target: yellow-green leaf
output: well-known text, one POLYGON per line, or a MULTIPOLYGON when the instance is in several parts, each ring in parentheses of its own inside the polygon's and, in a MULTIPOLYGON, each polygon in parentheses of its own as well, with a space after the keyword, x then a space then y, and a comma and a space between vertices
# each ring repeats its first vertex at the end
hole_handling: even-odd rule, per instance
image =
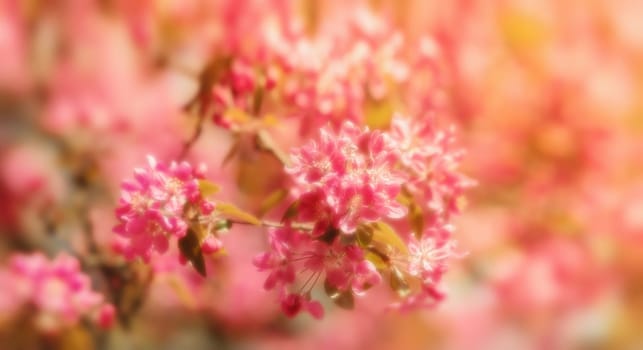
POLYGON ((224 220, 217 221, 214 225, 214 230, 217 231, 227 231, 232 227, 232 223, 228 219, 224 219, 224 220))
POLYGON ((382 222, 377 222, 368 225, 373 229, 373 233, 372 242, 384 245, 386 247, 391 247, 397 250, 402 253, 407 254, 408 250, 407 246, 397 233, 387 224, 382 222))
POLYGON ((202 196, 207 197, 215 194, 220 190, 219 186, 214 183, 210 181, 201 179, 202 180, 198 180, 199 189, 201 193, 202 196))
POLYGON ((254 225, 260 226, 261 222, 258 218, 251 214, 242 210, 234 205, 229 203, 222 202, 218 202, 215 209, 220 213, 230 219, 240 221, 254 225))

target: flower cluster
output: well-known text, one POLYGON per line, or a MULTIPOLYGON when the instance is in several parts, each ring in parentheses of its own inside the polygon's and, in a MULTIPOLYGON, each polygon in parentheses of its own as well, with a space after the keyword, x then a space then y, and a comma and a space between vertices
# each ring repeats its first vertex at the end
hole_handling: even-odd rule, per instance
POLYGON ((235 129, 244 122, 246 116, 242 113, 250 113, 255 116, 259 111, 262 96, 266 91, 270 91, 274 86, 274 80, 268 73, 264 74, 260 74, 256 72, 254 67, 240 60, 237 60, 229 64, 230 67, 224 67, 220 77, 212 87, 210 95, 210 101, 206 101, 211 109, 213 121, 220 127, 231 129, 235 129))
POLYGON ((355 295, 359 296, 385 279, 402 300, 392 303, 390 307, 403 308, 432 305, 443 298, 438 286, 450 258, 457 256, 452 238, 452 228, 447 222, 448 216, 434 206, 424 202, 421 208, 435 208, 430 212, 410 220, 421 221, 419 232, 414 232, 399 219, 414 214, 405 205, 402 190, 404 186, 430 182, 422 199, 436 201, 435 197, 460 192, 456 182, 449 182, 448 175, 457 175, 456 158, 446 155, 444 134, 427 128, 422 135, 409 140, 400 138, 402 128, 411 129, 410 124, 396 119, 392 132, 372 131, 367 128, 359 128, 349 121, 342 124, 336 133, 329 127, 321 129, 319 138, 293 151, 291 155, 292 163, 286 170, 294 182, 292 193, 296 198, 284 217, 284 227, 272 230, 269 236, 270 250, 256 257, 255 264, 260 270, 270 271, 264 288, 278 290, 284 313, 291 316, 302 310, 306 310, 316 317, 321 317, 320 304, 311 299, 311 292, 314 285, 323 278, 326 294, 341 307, 352 307, 355 295), (303 274, 309 275, 303 282, 298 278, 303 274), (428 221, 436 217, 444 219, 428 221))
POLYGON ((312 142, 292 152, 292 164, 287 170, 294 180, 294 194, 300 196, 300 209, 303 220, 314 220, 318 223, 316 232, 321 233, 329 226, 335 227, 348 234, 353 233, 361 222, 374 222, 384 218, 396 219, 405 216, 405 209, 396 199, 404 179, 395 169, 395 151, 387 134, 366 129, 361 130, 351 122, 344 122, 338 133, 334 133, 327 128, 321 130, 319 140, 312 142))
MULTIPOLYGON (((417 67, 427 72, 425 50, 406 50, 404 35, 393 27, 389 21, 376 15, 371 9, 360 7, 356 12, 335 19, 332 25, 335 29, 318 33, 310 28, 305 28, 296 18, 285 16, 259 16, 255 18, 259 41, 230 47, 221 60, 215 62, 210 66, 214 82, 205 102, 211 110, 215 124, 230 129, 237 130, 246 123, 271 115, 296 118, 302 121, 300 134, 309 135, 328 122, 338 126, 345 120, 377 126, 387 126, 387 118, 379 118, 371 116, 384 105, 387 114, 396 96, 393 87, 406 85, 412 78, 410 71, 417 67)), ((438 79, 432 75, 421 79, 424 85, 418 85, 417 90, 434 92, 433 84, 427 88, 426 81, 438 79)))
POLYGON ((427 222, 431 223, 435 222, 439 226, 447 222, 452 215, 458 213, 461 209, 464 191, 476 183, 464 175, 458 169, 460 161, 465 152, 456 146, 455 135, 455 129, 451 127, 443 129, 437 126, 435 116, 430 115, 425 118, 416 119, 399 116, 392 118, 390 134, 395 146, 399 162, 407 175, 404 185, 408 200, 412 201, 412 205, 417 205, 417 209, 425 213, 424 217, 427 222))
MULTIPOLYGON (((157 162, 151 155, 148 159, 148 168, 139 168, 135 170, 134 179, 122 182, 122 193, 116 212, 119 223, 113 230, 123 239, 116 240, 115 249, 129 259, 140 257, 147 261, 155 253, 164 254, 169 248, 171 239, 180 239, 186 236, 193 221, 199 224, 199 215, 209 215, 214 210, 214 204, 202 196, 198 180, 203 179, 205 167, 194 168, 187 162, 165 164, 157 162)), ((212 252, 221 247, 220 241, 215 237, 208 235, 202 241, 202 248, 212 252)))
POLYGON ((293 316, 302 311, 307 311, 316 318, 322 318, 323 310, 319 302, 311 300, 312 289, 321 278, 326 278, 324 283, 327 293, 345 307, 352 305, 353 294, 359 295, 367 289, 380 283, 381 277, 373 263, 365 259, 364 252, 356 243, 346 244, 329 235, 321 238, 315 238, 308 233, 289 227, 270 230, 269 237, 270 251, 261 254, 256 257, 254 263, 259 269, 270 272, 263 287, 268 290, 277 289, 282 309, 287 316, 293 316), (304 271, 307 275, 304 282, 297 280, 297 276, 304 271), (298 291, 294 292, 290 287, 297 284, 298 291))
POLYGON ((114 321, 115 311, 112 305, 105 303, 102 295, 92 290, 90 278, 82 272, 77 259, 65 254, 61 254, 51 261, 39 252, 31 254, 16 254, 11 257, 9 265, 2 275, 13 283, 4 286, 0 292, 2 299, 11 298, 14 308, 29 305, 35 308, 36 312, 34 320, 36 326, 44 331, 56 332, 60 327, 71 326, 77 323, 84 317, 88 317, 96 322, 102 327, 110 327, 114 321))

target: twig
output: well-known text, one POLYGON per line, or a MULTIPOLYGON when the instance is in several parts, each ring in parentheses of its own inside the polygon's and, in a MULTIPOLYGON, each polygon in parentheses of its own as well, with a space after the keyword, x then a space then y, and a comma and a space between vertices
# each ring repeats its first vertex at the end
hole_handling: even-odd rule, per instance
POLYGON ((178 157, 179 160, 183 160, 187 156, 189 152, 200 136, 202 132, 204 119, 207 113, 199 113, 196 127, 190 139, 185 142, 183 147, 178 157))
MULTIPOLYGON (((298 230, 307 231, 313 231, 313 225, 309 223, 292 223, 288 225, 279 222, 263 220, 261 223, 261 227, 276 228, 282 228, 288 226, 298 230)), ((251 225, 252 226, 253 224, 244 221, 240 221, 231 219, 228 219, 229 222, 233 224, 251 225)))

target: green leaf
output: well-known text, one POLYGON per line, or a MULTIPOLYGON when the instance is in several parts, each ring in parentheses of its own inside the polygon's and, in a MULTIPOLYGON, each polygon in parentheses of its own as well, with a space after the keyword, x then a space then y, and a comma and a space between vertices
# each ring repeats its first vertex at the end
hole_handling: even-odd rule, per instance
POLYGON ((219 186, 214 183, 210 181, 201 179, 202 180, 198 180, 199 189, 203 197, 207 197, 216 194, 220 190, 219 186))
POLYGON ((195 230, 188 228, 186 235, 178 241, 180 251, 187 260, 191 262, 192 265, 199 274, 204 277, 207 275, 206 270, 204 258, 201 250, 199 237, 195 230))
POLYGON ((404 254, 408 254, 408 249, 405 243, 389 225, 385 223, 381 222, 378 222, 367 225, 373 229, 372 242, 380 244, 386 247, 391 247, 395 249, 404 254))
POLYGON ((227 217, 227 218, 240 221, 254 225, 259 226, 261 225, 261 220, 251 214, 244 211, 232 204, 223 202, 218 202, 216 205, 215 210, 227 217))
POLYGON ((228 231, 232 226, 232 222, 231 224, 230 220, 224 219, 226 220, 220 220, 215 223, 214 228, 215 231, 228 231))
POLYGON ((396 267, 392 267, 390 275, 390 287, 401 297, 405 297, 409 295, 411 290, 409 285, 401 271, 396 267))

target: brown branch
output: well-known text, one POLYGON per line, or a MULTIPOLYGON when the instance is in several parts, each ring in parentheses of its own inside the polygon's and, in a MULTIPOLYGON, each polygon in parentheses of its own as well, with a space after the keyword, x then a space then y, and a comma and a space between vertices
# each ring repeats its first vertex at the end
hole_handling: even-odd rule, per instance
MULTIPOLYGON (((268 228, 282 228, 288 226, 298 230, 307 231, 313 231, 313 225, 309 223, 291 223, 290 225, 286 225, 282 223, 273 221, 261 220, 261 227, 268 228)), ((254 226, 253 224, 247 222, 230 219, 227 219, 230 223, 235 224, 247 225, 254 226)))
POLYGON ((185 142, 181 151, 179 154, 178 159, 181 160, 185 159, 191 149, 198 140, 201 134, 203 129, 203 125, 205 118, 206 113, 199 113, 197 123, 194 131, 191 137, 185 142))

